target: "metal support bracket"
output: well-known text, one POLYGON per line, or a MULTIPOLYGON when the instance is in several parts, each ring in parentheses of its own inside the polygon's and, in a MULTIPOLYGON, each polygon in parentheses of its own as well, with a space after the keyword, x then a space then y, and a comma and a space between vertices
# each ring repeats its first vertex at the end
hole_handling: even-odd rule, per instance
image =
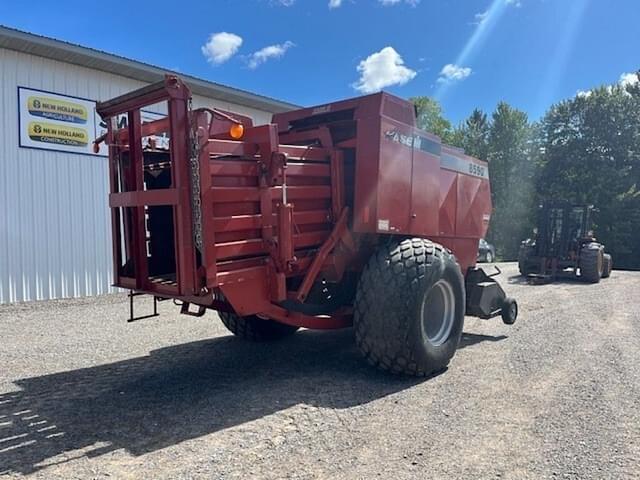
POLYGON ((157 310, 157 306, 158 298, 155 296, 153 296, 153 314, 151 314, 135 317, 134 312, 134 297, 137 296, 146 295, 143 293, 137 293, 132 290, 130 290, 128 294, 130 311, 130 316, 127 322, 129 323, 140 320, 145 319, 151 318, 159 316, 157 310))

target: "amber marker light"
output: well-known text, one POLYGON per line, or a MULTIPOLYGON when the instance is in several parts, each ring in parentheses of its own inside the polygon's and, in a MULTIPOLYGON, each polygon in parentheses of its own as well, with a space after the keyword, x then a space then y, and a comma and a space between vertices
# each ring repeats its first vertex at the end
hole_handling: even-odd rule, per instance
POLYGON ((232 139, 238 140, 243 137, 244 132, 244 128, 242 124, 233 124, 230 128, 229 133, 232 139))

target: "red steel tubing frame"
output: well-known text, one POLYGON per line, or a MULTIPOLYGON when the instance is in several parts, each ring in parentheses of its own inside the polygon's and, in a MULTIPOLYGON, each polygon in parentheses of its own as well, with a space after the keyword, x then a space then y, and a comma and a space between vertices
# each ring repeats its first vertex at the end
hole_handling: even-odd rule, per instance
MULTIPOLYGON (((182 297, 199 293, 200 286, 195 275, 195 249, 193 239, 191 216, 189 156, 189 118, 188 103, 191 96, 190 89, 175 76, 167 75, 164 80, 106 102, 98 103, 97 112, 107 120, 122 114, 128 114, 128 126, 127 137, 129 148, 134 192, 117 192, 117 174, 119 146, 113 144, 116 137, 111 120, 107 122, 108 126, 110 184, 111 188, 110 205, 112 212, 114 276, 116 285, 139 290, 157 290, 160 286, 149 284, 146 257, 146 242, 144 206, 149 204, 173 205, 175 228, 177 292, 182 297), (155 193, 144 192, 142 139, 143 131, 148 131, 152 127, 142 128, 140 117, 140 108, 167 100, 168 106, 168 127, 170 139, 170 157, 172 168, 172 182, 171 189, 155 193), (118 207, 132 208, 133 231, 131 252, 135 268, 135 284, 131 278, 120 276, 120 218, 118 207)), ((125 222, 125 238, 128 238, 127 227, 125 222)))
MULTIPOLYGON (((141 290, 147 287, 148 271, 148 267, 146 259, 146 243, 140 240, 146 237, 145 230, 145 214, 143 205, 126 205, 132 209, 133 249, 134 269, 136 277, 136 289, 141 290)), ((133 109, 128 111, 129 153, 129 160, 132 168, 133 186, 136 192, 142 192, 144 188, 143 163, 143 156, 141 140, 141 117, 139 109, 133 109)))
POLYGON ((198 144, 199 159, 198 160, 200 172, 201 217, 202 233, 203 242, 206 240, 202 247, 201 255, 203 267, 206 275, 205 282, 206 287, 212 287, 217 286, 217 255, 215 243, 215 230, 213 208, 212 174, 211 169, 209 130, 210 126, 207 119, 207 115, 205 111, 194 111, 195 117, 193 120, 196 130, 196 140, 198 144))
POLYGON ((190 128, 188 103, 191 96, 189 89, 185 86, 179 90, 180 95, 172 96, 168 102, 168 108, 170 127, 170 144, 172 171, 172 187, 178 189, 178 205, 174 207, 176 259, 177 267, 177 281, 181 295, 190 295, 199 293, 201 286, 197 279, 196 264, 196 256, 192 226, 191 187, 190 162, 188 145, 190 145, 190 128))
MULTIPOLYGON (((116 177, 117 163, 110 162, 112 225, 114 229, 114 258, 116 283, 121 286, 160 293, 213 307, 215 300, 202 296, 197 276, 204 273, 201 269, 195 274, 195 247, 193 239, 190 194, 189 150, 185 146, 189 145, 189 89, 174 77, 167 76, 163 82, 99 105, 98 111, 105 118, 125 113, 129 115, 129 128, 119 139, 131 139, 131 159, 135 169, 134 181, 136 191, 117 193, 116 177), (174 211, 177 272, 179 290, 176 295, 170 286, 149 284, 146 269, 146 248, 144 238, 144 205, 173 204, 174 211), (171 144, 172 188, 157 193, 143 191, 143 163, 141 137, 166 125, 140 126, 140 108, 166 100, 169 108, 168 126, 171 144), (136 269, 136 279, 119 276, 120 219, 118 207, 133 208, 135 232, 133 250, 136 269)), ((291 236, 293 229, 293 206, 283 201, 279 209, 278 236, 284 244, 276 246, 273 234, 274 221, 273 200, 279 196, 274 188, 278 178, 286 179, 286 153, 306 149, 316 155, 323 151, 330 154, 332 213, 335 222, 333 231, 320 248, 316 259, 308 264, 304 287, 298 294, 309 288, 340 239, 348 233, 347 222, 348 213, 343 204, 343 190, 342 151, 333 149, 330 133, 325 127, 306 133, 305 137, 315 134, 322 147, 279 146, 277 127, 273 125, 249 128, 242 142, 209 139, 206 119, 197 114, 194 118, 199 151, 202 225, 207 243, 203 245, 202 262, 206 274, 205 285, 211 287, 218 286, 218 274, 212 209, 211 166, 210 154, 212 145, 228 145, 229 153, 258 154, 259 183, 259 198, 261 206, 260 224, 263 239, 272 259, 264 269, 272 302, 284 300, 287 296, 285 281, 289 266, 295 261, 291 236)), ((351 312, 347 308, 331 316, 316 317, 288 311, 271 302, 265 308, 264 314, 281 322, 311 328, 338 328, 351 325, 351 312)), ((113 143, 115 136, 110 121, 108 137, 111 158, 117 158, 113 150, 119 147, 113 143)))

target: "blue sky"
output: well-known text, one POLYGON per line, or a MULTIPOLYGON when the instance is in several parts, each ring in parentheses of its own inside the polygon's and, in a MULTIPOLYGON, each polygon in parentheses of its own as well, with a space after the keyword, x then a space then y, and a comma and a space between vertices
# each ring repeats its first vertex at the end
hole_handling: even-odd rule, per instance
POLYGON ((640 69, 640 0, 287 0, 131 1, 111 0, 107 2, 68 1, 55 3, 33 0, 29 2, 15 2, 0 11, 0 24, 76 43, 303 105, 319 104, 382 88, 400 96, 433 95, 442 102, 446 116, 456 123, 466 117, 475 106, 491 112, 502 99, 527 112, 533 120, 541 116, 551 103, 604 83, 616 83, 622 75, 640 69))

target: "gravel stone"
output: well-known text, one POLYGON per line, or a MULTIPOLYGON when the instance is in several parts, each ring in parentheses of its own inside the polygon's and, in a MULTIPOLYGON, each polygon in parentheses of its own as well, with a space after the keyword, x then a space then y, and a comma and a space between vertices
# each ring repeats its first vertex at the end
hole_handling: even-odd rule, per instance
MULTIPOLYGON (((597 285, 570 281, 538 286, 527 285, 517 273, 517 264, 501 264, 500 283, 519 302, 520 316, 514 326, 505 326, 499 318, 487 321, 467 317, 460 346, 447 371, 430 378, 399 377, 372 369, 356 350, 353 330, 329 332, 302 331, 270 345, 246 343, 230 335, 213 312, 199 318, 180 316, 171 301, 159 304, 160 317, 127 324, 128 300, 124 294, 0 306, 0 476, 51 479, 119 479, 126 478, 185 479, 365 478, 640 479, 640 273, 616 271, 597 285)), ((151 312, 151 299, 136 298, 139 313, 151 312)))

